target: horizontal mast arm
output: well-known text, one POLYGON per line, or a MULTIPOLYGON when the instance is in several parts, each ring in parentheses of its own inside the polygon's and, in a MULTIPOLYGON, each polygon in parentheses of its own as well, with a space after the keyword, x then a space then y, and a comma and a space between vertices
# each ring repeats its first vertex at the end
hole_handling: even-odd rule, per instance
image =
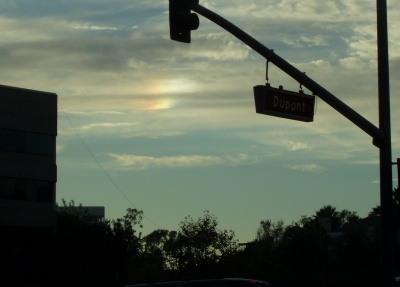
POLYGON ((245 32, 227 20, 210 10, 200 5, 195 5, 192 10, 205 17, 226 30, 276 66, 288 75, 310 90, 313 94, 318 96, 333 108, 340 113, 373 138, 373 143, 378 147, 382 145, 386 139, 384 132, 378 128, 336 97, 310 78, 304 73, 300 71, 269 49, 245 32))

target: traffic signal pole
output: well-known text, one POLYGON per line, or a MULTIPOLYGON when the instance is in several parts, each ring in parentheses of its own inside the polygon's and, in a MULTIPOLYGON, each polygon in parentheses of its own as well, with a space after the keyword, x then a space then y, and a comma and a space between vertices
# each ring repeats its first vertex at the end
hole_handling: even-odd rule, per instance
POLYGON ((192 10, 212 21, 229 32, 262 56, 279 68, 313 93, 313 94, 318 96, 332 107, 372 137, 374 145, 378 146, 385 141, 385 134, 370 122, 333 95, 302 72, 280 57, 271 50, 259 42, 251 36, 227 20, 210 10, 200 5, 192 7, 192 10))
POLYGON ((377 40, 378 62, 378 85, 379 107, 379 128, 385 135, 384 141, 379 148, 380 150, 380 185, 381 217, 382 248, 381 255, 382 273, 381 282, 382 286, 394 286, 395 268, 395 243, 394 220, 394 207, 392 195, 393 186, 392 175, 392 159, 391 136, 390 98, 389 85, 389 71, 388 48, 387 13, 387 9, 386 0, 376 0, 377 14, 377 40))
MULTIPOLYGON (((372 143, 380 149, 380 193, 382 214, 381 221, 382 250, 381 251, 381 286, 386 287, 390 287, 394 286, 395 269, 395 246, 392 192, 393 187, 392 176, 390 112, 389 81, 388 52, 387 23, 387 13, 386 0, 377 0, 377 23, 378 45, 378 79, 379 101, 379 128, 374 125, 306 75, 286 61, 245 32, 227 20, 210 10, 198 4, 198 0, 188 0, 191 4, 191 9, 201 15, 223 28, 229 32, 280 69, 320 98, 345 117, 365 132, 372 137, 372 143)), ((168 0, 173 2, 186 0, 168 0)), ((190 42, 190 33, 189 40, 184 42, 190 42)))

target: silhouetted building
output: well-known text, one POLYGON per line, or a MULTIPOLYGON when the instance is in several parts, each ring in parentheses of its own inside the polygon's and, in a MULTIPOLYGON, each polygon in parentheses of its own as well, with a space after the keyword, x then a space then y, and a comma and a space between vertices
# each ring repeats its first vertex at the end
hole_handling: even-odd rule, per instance
POLYGON ((57 114, 57 95, 53 93, 42 92, 0 85, 0 225, 52 228, 56 227, 55 195, 57 175, 56 158, 57 114))
POLYGON ((87 211, 87 213, 89 216, 87 220, 92 223, 101 222, 103 222, 105 219, 105 207, 103 206, 83 206, 82 208, 87 211))
POLYGON ((57 212, 64 212, 79 216, 81 219, 89 223, 95 223, 104 222, 105 218, 105 207, 103 206, 70 206, 66 207, 62 206, 58 206, 60 207, 57 207, 57 212))
POLYGON ((49 247, 52 243, 52 236, 56 226, 56 218, 55 201, 57 174, 56 159, 57 111, 57 94, 0 85, 0 232, 1 236, 0 253, 2 257, 0 268, 3 274, 0 283, 5 280, 6 276, 14 281, 23 280, 23 278, 43 277, 46 272, 43 267, 45 262, 52 262, 52 251, 49 247))

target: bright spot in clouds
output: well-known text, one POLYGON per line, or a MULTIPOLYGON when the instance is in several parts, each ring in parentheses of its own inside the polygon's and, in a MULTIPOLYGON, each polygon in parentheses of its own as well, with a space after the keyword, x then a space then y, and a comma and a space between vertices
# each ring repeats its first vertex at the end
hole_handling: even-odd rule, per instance
POLYGON ((197 89, 197 83, 187 79, 161 79, 159 80, 149 80, 145 82, 141 90, 144 94, 149 96, 149 99, 146 99, 142 105, 142 109, 147 110, 160 110, 169 109, 175 106, 178 100, 172 98, 175 94, 195 92, 197 89), (171 97, 167 96, 171 94, 171 97))
POLYGON ((198 88, 196 82, 192 81, 188 79, 181 78, 179 79, 159 79, 155 80, 151 79, 145 82, 141 90, 146 94, 169 94, 186 93, 195 92, 198 88))
POLYGON ((158 98, 160 99, 156 99, 147 101, 146 102, 144 109, 145 110, 162 110, 171 108, 174 104, 174 102, 172 99, 166 98, 158 98))

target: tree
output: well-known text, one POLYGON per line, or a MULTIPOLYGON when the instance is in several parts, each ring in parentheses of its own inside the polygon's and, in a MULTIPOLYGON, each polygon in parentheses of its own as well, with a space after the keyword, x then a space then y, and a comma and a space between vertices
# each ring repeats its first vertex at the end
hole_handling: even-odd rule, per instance
POLYGON ((258 278, 269 281, 274 277, 279 275, 279 267, 277 263, 277 251, 280 245, 286 229, 282 220, 274 223, 270 220, 262 220, 258 227, 254 241, 244 244, 245 248, 242 252, 241 257, 240 266, 241 276, 246 277, 258 278))
POLYGON ((160 229, 158 229, 145 236, 142 241, 144 245, 143 251, 144 265, 144 272, 151 275, 154 279, 155 274, 159 274, 161 275, 167 270, 178 270, 178 261, 172 258, 179 258, 177 243, 177 232, 160 229))
POLYGON ((255 240, 258 241, 270 241, 271 247, 276 247, 282 239, 284 231, 285 231, 284 222, 281 220, 275 223, 274 223, 270 220, 264 220, 262 221, 261 221, 256 233, 256 237, 255 240))
POLYGON ((179 256, 178 261, 180 270, 191 273, 193 272, 212 275, 213 271, 215 271, 215 267, 219 262, 222 257, 229 256, 235 253, 238 249, 238 244, 235 239, 235 235, 233 231, 221 230, 218 229, 218 222, 215 216, 209 213, 209 211, 205 211, 203 217, 198 218, 195 222, 190 216, 185 217, 185 220, 180 223, 177 240, 179 244, 179 256))
MULTIPOLYGON (((400 192, 399 188, 394 188, 392 192, 393 206, 393 212, 396 231, 397 230, 400 228, 400 192)), ((382 212, 380 204, 373 208, 372 209, 369 214, 369 216, 381 216, 381 212, 382 212)))
POLYGON ((57 203, 56 205, 58 209, 58 214, 62 217, 69 217, 70 219, 75 218, 76 220, 89 221, 94 217, 89 214, 88 209, 84 209, 81 203, 79 205, 75 205, 75 201, 71 199, 68 203, 65 199, 61 199, 61 206, 57 203))
POLYGON ((116 238, 120 239, 120 244, 122 244, 125 248, 128 253, 138 255, 140 251, 140 245, 141 231, 137 236, 136 234, 137 230, 135 229, 137 225, 139 228, 143 228, 141 223, 143 216, 143 211, 135 209, 128 208, 126 214, 121 218, 114 220, 109 221, 113 233, 116 238))
POLYGON ((63 199, 57 214, 57 229, 55 235, 55 243, 57 266, 54 272, 58 278, 65 278, 64 281, 93 280, 104 280, 112 276, 113 266, 109 262, 111 252, 109 242, 107 235, 111 233, 111 227, 105 222, 97 222, 91 221, 87 210, 82 207, 82 204, 76 205, 73 200, 68 202, 63 199))
POLYGON ((121 218, 114 220, 105 221, 109 228, 109 232, 106 236, 108 241, 109 247, 112 251, 110 260, 114 263, 113 268, 116 272, 116 276, 121 278, 128 278, 136 276, 140 273, 139 268, 141 265, 141 255, 142 251, 141 238, 141 232, 138 232, 137 228, 143 228, 142 224, 141 224, 143 216, 143 211, 136 209, 128 208, 126 214, 121 218))
POLYGON ((281 277, 289 281, 303 280, 305 282, 310 282, 317 283, 323 281, 325 276, 326 256, 326 248, 327 236, 325 231, 314 217, 303 217, 298 221, 293 223, 286 227, 282 238, 276 252, 276 264, 281 266, 279 272, 281 277))
POLYGON ((141 254, 141 233, 137 230, 142 227, 141 223, 143 215, 143 211, 129 208, 124 216, 115 220, 93 221, 88 211, 83 208, 81 204, 76 205, 73 199, 69 202, 62 200, 62 205, 59 209, 58 216, 58 224, 55 237, 55 242, 57 257, 57 276, 67 282, 80 281, 84 280, 94 282, 103 282, 107 280, 115 280, 116 276, 122 277, 132 273, 131 270, 136 270, 136 266, 140 266, 141 254))
POLYGON ((360 219, 356 212, 353 212, 346 209, 339 211, 334 207, 330 205, 326 205, 321 208, 317 211, 316 211, 314 216, 313 216, 316 220, 321 222, 322 219, 327 219, 330 223, 330 229, 333 231, 338 229, 344 225, 344 224, 353 222, 360 219))
POLYGON ((298 221, 286 226, 280 221, 274 223, 270 220, 264 220, 260 222, 254 242, 247 244, 244 254, 245 270, 252 276, 280 284, 293 284, 299 281, 317 284, 321 284, 327 280, 329 267, 328 246, 328 231, 337 229, 348 223, 358 220, 359 218, 357 214, 346 209, 341 211, 330 205, 326 205, 316 211, 314 215, 309 217, 305 216, 298 221))
POLYGON ((381 216, 381 207, 382 206, 378 205, 374 207, 373 207, 371 211, 369 212, 369 216, 381 216))

